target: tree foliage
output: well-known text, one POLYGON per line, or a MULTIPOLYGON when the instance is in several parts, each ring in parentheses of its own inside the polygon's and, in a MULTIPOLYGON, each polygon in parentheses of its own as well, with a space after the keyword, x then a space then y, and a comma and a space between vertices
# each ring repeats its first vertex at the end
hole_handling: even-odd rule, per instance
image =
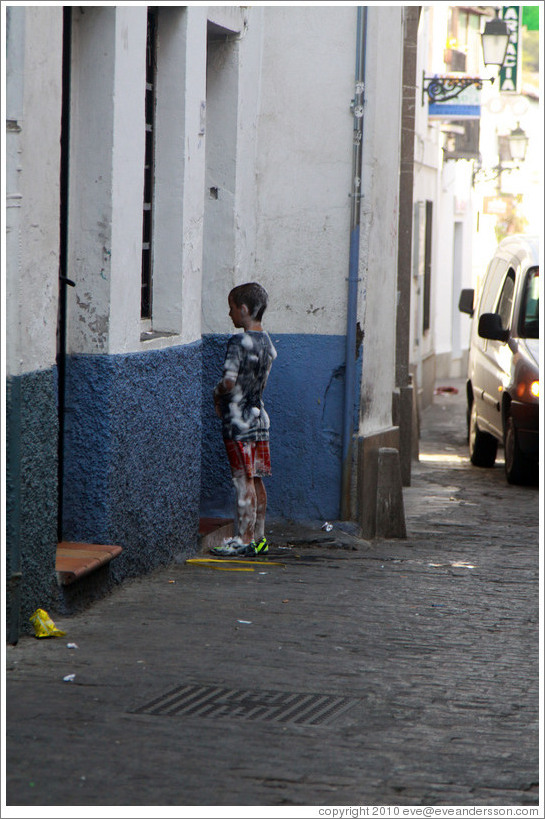
POLYGON ((522 33, 522 68, 524 72, 535 74, 539 73, 539 31, 525 31, 523 28, 522 33))

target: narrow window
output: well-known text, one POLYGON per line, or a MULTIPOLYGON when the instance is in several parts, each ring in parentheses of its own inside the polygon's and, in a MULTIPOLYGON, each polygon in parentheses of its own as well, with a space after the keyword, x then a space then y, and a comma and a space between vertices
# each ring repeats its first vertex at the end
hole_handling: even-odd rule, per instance
POLYGON ((433 204, 429 199, 426 203, 425 239, 424 276, 423 309, 423 333, 430 329, 431 286, 431 271, 432 249, 432 230, 433 204))
POLYGON ((508 274, 503 285, 496 312, 500 315, 503 329, 510 329, 510 324, 515 284, 515 274, 513 270, 509 270, 508 274))
POLYGON ((535 267, 528 271, 525 287, 524 297, 521 318, 522 327, 520 333, 521 337, 539 339, 539 268, 535 267))
POLYGON ((142 253, 141 282, 141 319, 152 319, 152 266, 153 262, 152 253, 154 176, 154 143, 156 68, 157 24, 157 8, 149 8, 147 20, 146 74, 145 121, 145 152, 143 212, 142 253))

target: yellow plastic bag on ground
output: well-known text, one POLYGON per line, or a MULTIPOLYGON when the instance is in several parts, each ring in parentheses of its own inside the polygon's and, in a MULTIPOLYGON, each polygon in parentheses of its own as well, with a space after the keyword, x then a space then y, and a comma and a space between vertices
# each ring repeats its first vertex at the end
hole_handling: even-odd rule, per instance
POLYGON ((33 623, 35 631, 35 636, 39 638, 50 637, 65 636, 66 632, 58 629, 45 610, 41 609, 37 609, 29 619, 33 623))

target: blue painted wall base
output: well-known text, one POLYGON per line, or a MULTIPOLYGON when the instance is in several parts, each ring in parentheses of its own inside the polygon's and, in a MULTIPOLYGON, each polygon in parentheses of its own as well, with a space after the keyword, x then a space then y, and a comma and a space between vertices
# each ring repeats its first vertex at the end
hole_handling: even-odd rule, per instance
MULTIPOLYGON (((297 520, 310 519, 338 519, 340 510, 342 439, 343 428, 345 336, 280 334, 270 334, 278 354, 264 394, 264 401, 271 420, 271 451, 273 475, 265 480, 268 496, 268 513, 271 517, 297 520)), ((228 335, 203 337, 203 460, 201 506, 202 514, 234 516, 234 499, 230 473, 221 436, 220 420, 214 414, 211 391, 220 378, 228 335)))
MULTIPOLYGON (((197 551, 199 515, 234 516, 234 494, 219 421, 213 410, 212 391, 221 374, 228 336, 207 336, 196 343, 162 350, 123 355, 76 355, 67 358, 65 441, 63 540, 121 544, 124 553, 110 564, 108 582, 117 583, 197 551)), ((264 396, 271 423, 272 477, 266 480, 269 517, 278 519, 313 520, 338 519, 340 506, 345 357, 345 336, 270 334, 278 353, 264 396)), ((56 370, 8 380, 7 398, 8 464, 7 476, 8 546, 8 577, 23 566, 21 619, 27 619, 36 608, 55 604, 59 597, 54 568, 57 537, 58 420, 56 370)), ((357 401, 354 407, 354 425, 357 421, 357 401)))
POLYGON ((6 546, 7 638, 9 642, 16 642, 20 633, 33 633, 33 627, 27 620, 37 607, 48 608, 55 598, 56 579, 55 570, 55 557, 57 541, 57 495, 58 433, 56 368, 44 371, 38 371, 6 379, 6 546))
POLYGON ((193 551, 197 548, 201 465, 201 384, 202 346, 200 341, 193 344, 150 352, 111 356, 80 355, 69 357, 67 363, 67 401, 65 449, 63 534, 65 540, 120 544, 125 551, 112 563, 112 573, 116 580, 141 574, 159 565, 166 565, 179 555, 193 551))

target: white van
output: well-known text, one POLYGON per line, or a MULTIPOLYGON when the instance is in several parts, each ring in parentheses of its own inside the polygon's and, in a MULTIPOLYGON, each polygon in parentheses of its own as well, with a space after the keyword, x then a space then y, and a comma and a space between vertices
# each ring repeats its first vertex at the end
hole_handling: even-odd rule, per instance
POLYGON ((506 477, 510 483, 523 484, 537 480, 539 449, 539 263, 537 238, 520 235, 515 235, 502 240, 488 267, 481 290, 476 299, 474 290, 462 290, 458 308, 473 317, 469 355, 467 385, 467 412, 470 461, 476 466, 489 467, 494 465, 499 441, 504 444, 506 477))

